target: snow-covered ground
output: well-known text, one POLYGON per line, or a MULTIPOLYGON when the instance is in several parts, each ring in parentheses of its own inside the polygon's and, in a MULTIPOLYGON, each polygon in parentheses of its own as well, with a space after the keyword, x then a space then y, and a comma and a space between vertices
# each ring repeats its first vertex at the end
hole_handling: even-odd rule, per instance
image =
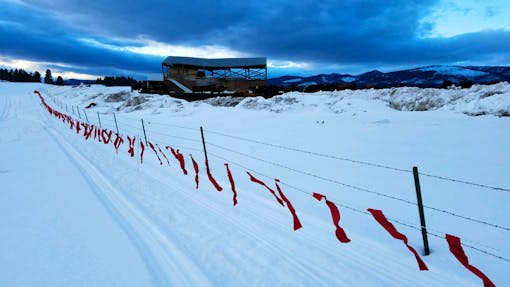
POLYGON ((413 256, 401 241, 395 240, 369 215, 363 212, 368 208, 381 209, 419 252, 423 253, 420 231, 406 225, 419 227, 417 206, 402 201, 416 202, 412 173, 358 163, 366 162, 409 170, 416 164, 421 172, 506 189, 510 188, 510 117, 501 117, 510 113, 510 85, 475 86, 466 90, 457 89, 443 90, 407 88, 316 93, 312 94, 291 93, 265 100, 261 98, 223 98, 191 103, 166 96, 137 94, 124 87, 108 88, 102 86, 58 87, 39 84, 0 83, 0 147, 3 152, 0 164, 0 280, 2 286, 374 286, 482 286, 481 280, 463 267, 451 254, 443 237, 447 233, 459 236, 471 264, 483 271, 498 286, 510 286, 509 210, 510 192, 459 183, 422 175, 420 179, 430 235, 431 254, 423 257, 430 270, 420 272, 413 256), (112 146, 83 138, 61 121, 49 115, 32 91, 39 90, 51 106, 76 118, 99 125, 115 130, 114 112, 120 134, 143 138, 142 117, 149 141, 178 148, 185 155, 188 175, 184 175, 171 153, 166 152, 172 166, 161 165, 150 149, 146 148, 143 164, 128 155, 125 142, 117 155, 112 146), (291 213, 279 205, 267 190, 249 180, 246 170, 273 187, 273 178, 280 178, 283 191, 296 210, 303 227, 293 232, 291 213), (339 205, 342 227, 352 241, 344 245, 336 239, 329 209, 310 195, 315 191, 339 205), (204 128, 212 174, 224 189, 218 193, 207 179, 199 126, 204 128), (239 204, 232 206, 232 194, 223 163, 228 163, 236 184, 239 204), (190 152, 200 165, 199 190, 195 189, 194 173, 189 158, 190 152), (503 258, 493 257, 470 246, 503 258), (460 215, 453 216, 437 209, 460 215))

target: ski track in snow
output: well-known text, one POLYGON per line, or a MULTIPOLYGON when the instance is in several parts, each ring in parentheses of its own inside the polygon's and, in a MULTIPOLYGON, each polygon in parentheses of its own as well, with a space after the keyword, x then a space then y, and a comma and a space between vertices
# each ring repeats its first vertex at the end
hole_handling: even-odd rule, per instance
MULTIPOLYGON (((444 275, 430 272, 423 275, 420 282, 416 282, 414 276, 405 276, 409 273, 401 273, 394 265, 389 266, 383 261, 374 260, 373 254, 383 257, 394 258, 396 254, 372 245, 372 241, 361 238, 362 253, 357 249, 350 248, 349 244, 339 246, 337 242, 333 245, 325 242, 318 233, 309 233, 292 232, 283 240, 269 241, 262 235, 269 230, 283 231, 289 229, 289 220, 281 220, 283 216, 275 216, 275 210, 280 207, 275 203, 260 199, 257 195, 243 193, 243 200, 255 200, 259 206, 258 210, 237 208, 231 213, 225 212, 225 206, 216 200, 199 196, 188 196, 186 188, 175 188, 176 180, 172 185, 164 183, 169 191, 185 196, 190 204, 203 206, 210 213, 212 218, 222 218, 230 222, 227 226, 231 229, 255 239, 271 251, 267 256, 276 255, 294 269, 292 271, 311 280, 302 287, 311 284, 315 286, 345 286, 358 285, 362 279, 358 277, 353 277, 351 273, 345 275, 327 270, 327 266, 321 266, 317 264, 311 264, 306 256, 295 251, 302 248, 295 241, 296 237, 301 237, 308 246, 313 246, 314 251, 318 257, 327 258, 333 258, 340 253, 344 261, 349 263, 350 270, 357 269, 357 273, 368 281, 373 280, 378 283, 365 283, 380 286, 405 286, 411 284, 415 286, 444 286, 450 284, 452 278, 444 277, 444 275), (247 223, 251 223, 250 227, 247 227, 247 223), (259 208, 264 208, 262 213, 259 208)), ((398 263, 402 269, 415 269, 414 259, 406 253, 396 255, 401 257, 403 263, 398 263)), ((189 217, 193 217, 189 211, 195 209, 190 206, 180 208, 179 212, 190 213, 189 217)), ((144 172, 144 177, 153 177, 154 180, 159 181, 159 176, 144 172)), ((333 228, 327 224, 323 224, 328 231, 328 235, 333 236, 333 228)), ((255 250, 249 256, 260 256, 255 250)), ((333 263, 341 265, 346 264, 338 261, 333 263)), ((467 282, 462 282, 462 286, 469 286, 467 282)), ((227 186, 227 182, 221 182, 222 186, 227 186)), ((288 217, 285 210, 283 217, 288 217)))
POLYGON ((95 165, 70 144, 62 137, 57 135, 54 131, 48 129, 54 140, 60 144, 63 150, 74 163, 77 169, 79 169, 96 194, 99 200, 105 205, 112 215, 128 234, 130 239, 137 245, 140 252, 151 270, 159 286, 212 286, 207 278, 191 260, 186 255, 181 252, 179 248, 160 231, 160 229, 149 220, 123 196, 121 192, 97 169, 95 165))
MULTIPOLYGON (((451 282, 451 278, 445 278, 443 274, 429 272, 428 276, 422 276, 421 282, 415 282, 415 277, 403 275, 395 269, 395 265, 388 265, 384 262, 374 260, 373 254, 379 253, 378 257, 402 257, 404 263, 398 263, 402 268, 412 270, 416 269, 414 259, 402 249, 402 254, 397 254, 371 246, 369 240, 362 243, 364 253, 345 244, 341 250, 339 246, 326 244, 319 235, 294 233, 289 236, 282 235, 282 240, 270 241, 262 235, 269 230, 286 230, 290 225, 281 220, 281 216, 275 216, 274 211, 279 207, 275 203, 262 200, 253 195, 244 196, 243 200, 255 200, 265 211, 238 208, 226 213, 224 204, 208 196, 196 196, 196 191, 190 190, 180 178, 173 178, 172 183, 161 181, 166 171, 162 168, 156 167, 155 172, 141 168, 142 181, 158 183, 157 190, 173 195, 172 201, 187 203, 172 205, 171 212, 196 221, 195 209, 205 210, 208 218, 220 218, 228 222, 222 232, 227 233, 234 232, 256 240, 263 248, 263 254, 258 250, 243 250, 243 254, 235 254, 236 247, 227 253, 233 260, 240 261, 259 256, 277 259, 280 264, 288 268, 306 283, 298 284, 293 281, 293 286, 330 286, 334 285, 341 286, 354 285, 364 281, 369 286, 404 286, 412 283, 416 286, 444 286, 451 282), (360 277, 353 277, 352 273, 336 274, 323 265, 310 264, 309 259, 296 251, 302 248, 294 241, 296 236, 304 236, 304 241, 313 247, 316 257, 333 258, 340 252, 351 272, 354 268, 360 277)), ((140 204, 124 196, 123 192, 113 186, 113 180, 107 179, 107 167, 96 164, 103 155, 98 156, 75 149, 57 125, 54 130, 49 130, 53 137, 62 147, 93 188, 100 200, 126 231, 137 246, 159 285, 200 286, 218 285, 227 282, 210 282, 202 270, 203 266, 199 266, 193 250, 184 251, 186 243, 181 241, 154 215, 146 214, 140 204)), ((217 225, 211 225, 206 220, 191 223, 206 239, 208 234, 213 233, 217 225)), ((225 248, 237 245, 235 241, 226 241, 225 248)), ((333 236, 333 229, 327 223, 328 235, 333 236)), ((201 185, 210 184, 203 177, 201 185)), ((94 142, 91 150, 101 145, 94 142)), ((227 182, 220 182, 224 187, 228 187, 227 182)), ((269 268, 265 272, 276 272, 269 268)), ((346 263, 337 262, 340 266, 346 263)), ((191 179, 183 176, 184 180, 191 179)), ((284 216, 288 216, 285 209, 284 216)))

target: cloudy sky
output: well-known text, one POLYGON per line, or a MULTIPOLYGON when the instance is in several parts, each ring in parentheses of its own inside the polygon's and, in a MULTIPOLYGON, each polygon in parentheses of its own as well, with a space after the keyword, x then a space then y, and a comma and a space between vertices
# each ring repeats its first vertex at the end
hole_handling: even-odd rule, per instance
POLYGON ((323 0, 319 1, 297 0, 250 1, 226 0, 205 1, 201 0, 174 1, 170 0, 148 0, 144 1, 124 0, 0 0, 0 67, 21 68, 30 71, 52 69, 54 75, 61 75, 65 78, 93 78, 106 75, 122 75, 154 79, 161 78, 161 61, 168 55, 215 58, 264 56, 268 58, 269 76, 291 75, 308 75, 333 72, 357 74, 374 69, 389 71, 435 64, 478 65, 510 65, 510 1, 506 0, 392 0, 323 0))

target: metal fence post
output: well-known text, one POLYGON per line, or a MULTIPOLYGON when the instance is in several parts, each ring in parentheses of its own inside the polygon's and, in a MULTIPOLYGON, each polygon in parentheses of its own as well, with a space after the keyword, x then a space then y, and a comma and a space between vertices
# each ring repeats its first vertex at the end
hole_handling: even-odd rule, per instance
POLYGON ((202 140, 204 152, 205 157, 206 161, 207 163, 208 161, 206 146, 204 136, 203 129, 201 125, 200 129, 202 140))
POLYGON ((413 167, 413 171, 417 200, 418 205, 420 220, 420 224, 422 233, 424 248, 424 252, 425 256, 430 254, 426 226, 424 212, 420 185, 419 178, 418 168, 415 166, 413 167))
POLYGON ((99 126, 102 130, 102 127, 99 113, 97 112, 99 126))
POLYGON ((113 115, 116 127, 117 133, 118 135, 119 133, 119 132, 116 116, 114 112, 113 111, 113 115))
POLYGON ((87 115, 86 110, 83 110, 87 123, 89 123, 89 120, 87 115))
POLYGON ((141 121, 144 134, 144 138, 145 138, 146 145, 148 145, 148 141, 147 140, 145 128, 143 119, 142 117, 141 121))

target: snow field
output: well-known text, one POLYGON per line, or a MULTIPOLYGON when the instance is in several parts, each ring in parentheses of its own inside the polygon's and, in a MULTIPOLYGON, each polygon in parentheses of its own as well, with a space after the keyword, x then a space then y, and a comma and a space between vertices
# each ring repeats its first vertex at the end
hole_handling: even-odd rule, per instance
MULTIPOLYGON (((303 154, 221 136, 213 131, 246 138, 409 169, 413 164, 427 172, 508 188, 508 119, 488 116, 474 118, 444 110, 424 113, 393 111, 378 100, 346 97, 332 105, 327 101, 332 95, 293 96, 285 95, 279 100, 247 99, 235 108, 212 107, 204 103, 192 103, 154 95, 135 95, 147 101, 139 105, 123 106, 124 102, 107 102, 103 100, 114 93, 126 91, 126 97, 134 96, 122 88, 93 87, 89 88, 48 88, 43 94, 51 97, 57 103, 83 106, 94 100, 98 105, 89 110, 89 116, 99 111, 104 125, 114 130, 114 123, 107 117, 115 110, 122 134, 141 135, 139 117, 146 121, 149 140, 180 148, 185 155, 192 153, 201 166, 200 190, 195 191, 192 173, 184 177, 170 153, 171 168, 160 166, 151 151, 147 149, 143 166, 128 158, 125 143, 117 156, 112 147, 95 142, 86 142, 60 122, 41 113, 33 114, 36 97, 27 95, 27 86, 22 99, 9 97, 2 112, 17 122, 34 116, 77 165, 102 205, 122 228, 140 255, 155 285, 259 285, 338 286, 404 286, 410 284, 420 286, 481 286, 480 280, 463 268, 449 252, 444 239, 430 238, 433 254, 424 258, 431 271, 419 273, 414 259, 402 243, 393 239, 369 216, 339 206, 342 217, 340 223, 353 242, 342 245, 336 240, 328 209, 309 195, 289 188, 289 184, 309 193, 318 191, 337 203, 361 210, 371 207, 383 210, 389 218, 397 218, 418 226, 416 207, 355 190, 253 159, 258 158, 341 182, 415 202, 412 175, 303 154), (292 218, 286 208, 281 208, 264 188, 249 182, 246 167, 270 177, 256 176, 272 187, 274 177, 281 178, 283 191, 292 202, 304 227, 296 232, 292 231, 292 218), (204 126, 213 175, 225 189, 220 193, 215 191, 205 177, 198 126, 204 126), (223 165, 229 161, 238 188, 239 204, 232 208, 232 196, 223 165), (341 107, 345 112, 333 113, 330 106, 341 107)), ((421 177, 425 204, 508 226, 506 211, 509 195, 421 177)), ((434 231, 447 232, 500 250, 499 254, 508 256, 507 232, 426 210, 427 223, 434 231)), ((510 280, 503 271, 508 263, 466 248, 471 263, 481 269, 499 286, 510 280)), ((397 228, 409 237, 411 245, 421 250, 421 233, 397 224, 397 228)))

